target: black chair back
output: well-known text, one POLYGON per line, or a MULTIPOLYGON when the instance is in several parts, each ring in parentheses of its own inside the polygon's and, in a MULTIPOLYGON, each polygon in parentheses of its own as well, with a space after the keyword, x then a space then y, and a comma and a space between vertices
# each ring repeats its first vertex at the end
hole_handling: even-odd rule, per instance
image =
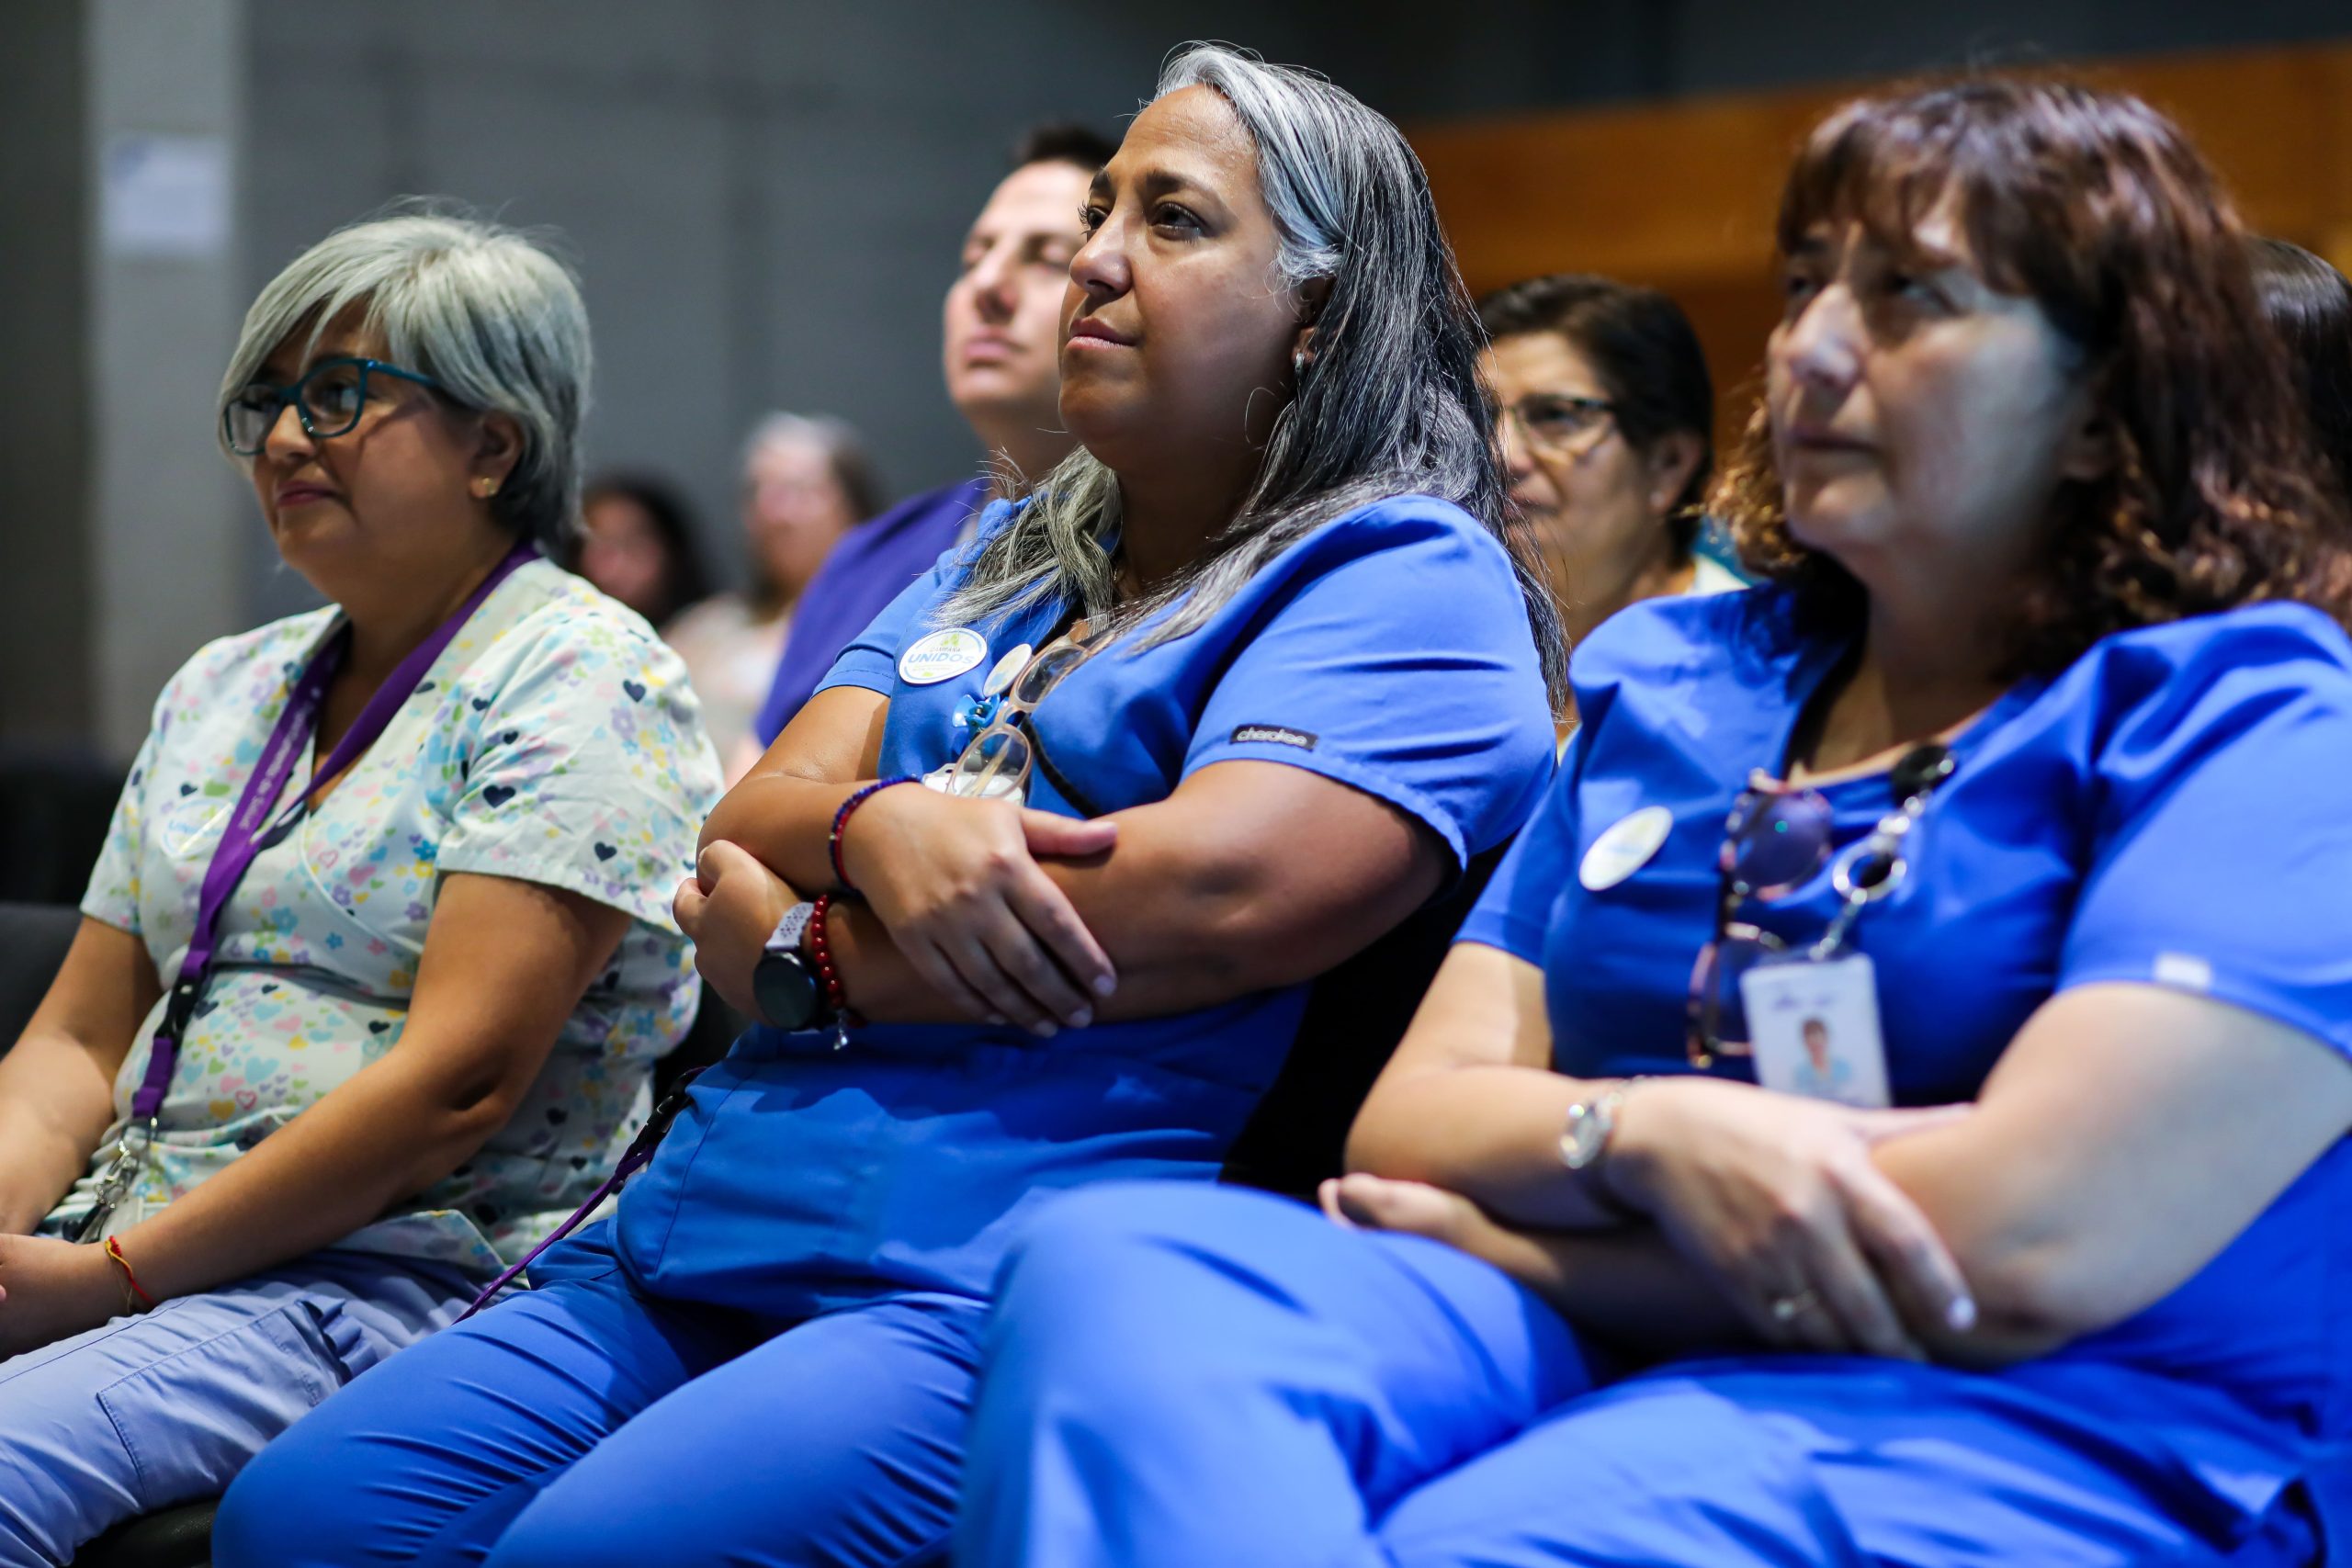
POLYGON ((81 921, 78 909, 67 905, 0 902, 0 1053, 13 1047, 59 971, 81 921))
POLYGON ((1374 1082, 1389 1059, 1464 919, 1485 887, 1503 852, 1500 846, 1474 858, 1454 886, 1314 983, 1295 1041, 1282 1070, 1227 1154, 1222 1180, 1310 1200, 1319 1181, 1341 1173, 1346 1133, 1374 1082))
POLYGON ((107 834, 126 772, 119 766, 78 751, 0 746, 0 901, 75 905, 81 899, 107 834))

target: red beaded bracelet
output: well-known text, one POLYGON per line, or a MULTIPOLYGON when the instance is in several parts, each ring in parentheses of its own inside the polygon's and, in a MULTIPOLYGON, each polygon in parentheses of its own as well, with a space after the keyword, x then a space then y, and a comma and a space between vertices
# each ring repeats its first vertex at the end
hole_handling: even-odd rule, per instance
POLYGON ((852 793, 838 807, 831 823, 829 838, 829 855, 838 888, 854 892, 854 886, 846 870, 842 853, 843 837, 848 821, 854 811, 874 795, 896 784, 920 782, 914 775, 898 775, 865 784, 852 793))
POLYGON ((846 1044, 848 1029, 863 1026, 865 1021, 849 1007, 845 988, 831 952, 828 919, 837 896, 830 892, 820 895, 813 905, 806 933, 809 953, 824 992, 826 1005, 836 1020, 836 1049, 846 1044))

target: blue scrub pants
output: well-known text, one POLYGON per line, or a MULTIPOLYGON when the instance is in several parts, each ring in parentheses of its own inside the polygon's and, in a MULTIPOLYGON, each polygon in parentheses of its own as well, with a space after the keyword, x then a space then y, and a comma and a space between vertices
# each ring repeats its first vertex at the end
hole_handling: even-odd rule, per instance
POLYGON ((60 1564, 105 1530, 137 1515, 218 1495, 264 1445, 382 1358, 455 1319, 480 1283, 457 1270, 389 1257, 326 1250, 283 1269, 163 1305, 0 1362, 0 1568, 60 1564))
POLYGON ((1241 1190, 1171 1185, 1105 1187, 1074 1194, 1046 1213, 1010 1258, 988 1339, 956 1550, 962 1568, 1437 1568, 1689 1564, 2146 1565, 2308 1562, 2310 1527, 2282 1509, 2276 1529, 2235 1557, 2223 1556, 2176 1517, 2162 1468, 2085 1441, 2021 1399, 2004 1404, 1997 1380, 1873 1359, 1769 1357, 1684 1365, 1594 1390, 1573 1335, 1539 1300, 1487 1266, 1430 1241, 1346 1231, 1304 1207, 1241 1190))
POLYGON ((302 1423, 248 1469, 227 1496, 214 1531, 217 1568, 411 1563, 584 1568, 706 1563, 899 1565, 937 1554, 951 1528, 985 1303, 955 1295, 900 1293, 792 1325, 639 1293, 612 1258, 602 1224, 550 1253, 539 1285, 415 1348, 388 1374, 366 1380, 302 1423))

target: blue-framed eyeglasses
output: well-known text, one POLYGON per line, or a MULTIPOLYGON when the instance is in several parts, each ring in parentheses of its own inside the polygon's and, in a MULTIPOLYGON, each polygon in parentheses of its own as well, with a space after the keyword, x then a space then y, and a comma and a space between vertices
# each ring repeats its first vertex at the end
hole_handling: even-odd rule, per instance
POLYGON ((283 387, 259 381, 251 382, 231 398, 222 412, 223 434, 231 451, 248 457, 260 454, 283 409, 291 403, 307 435, 316 441, 346 434, 356 425, 368 401, 369 378, 376 374, 399 378, 439 392, 447 389, 427 376, 372 358, 343 356, 320 361, 292 385, 283 387))

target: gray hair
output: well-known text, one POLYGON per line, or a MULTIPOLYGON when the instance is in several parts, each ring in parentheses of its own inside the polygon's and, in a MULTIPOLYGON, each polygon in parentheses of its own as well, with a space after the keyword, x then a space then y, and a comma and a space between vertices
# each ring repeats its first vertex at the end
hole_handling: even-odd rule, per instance
POLYGON ((1536 648, 1555 702, 1566 694, 1566 649, 1556 612, 1523 539, 1503 522, 1504 482, 1495 444, 1493 402, 1476 367, 1483 334, 1441 228, 1419 160, 1393 124, 1319 76, 1217 44, 1190 44, 1172 53, 1154 96, 1204 85, 1227 100, 1256 146, 1261 191, 1277 231, 1276 282, 1287 289, 1329 279, 1310 357, 1274 423, 1252 488, 1206 553, 1138 604, 1114 604, 1120 491, 1115 475, 1081 447, 1045 477, 1028 507, 978 552, 965 582, 938 610, 942 621, 978 621, 1057 599, 1095 622, 1125 629, 1159 616, 1137 646, 1149 649, 1196 630, 1277 555, 1344 513, 1402 493, 1430 494, 1460 505, 1505 545, 1516 565, 1536 648))
POLYGON ((336 319, 362 308, 364 329, 381 340, 385 359, 434 378, 447 400, 470 412, 504 414, 521 429, 521 455, 492 503, 494 517, 546 548, 562 546, 576 532, 581 484, 580 434, 588 399, 593 354, 587 319, 574 274, 537 240, 518 231, 445 210, 401 211, 343 227, 305 252, 266 285, 249 310, 221 384, 221 404, 255 378, 265 360, 297 333, 307 330, 311 348, 336 319))
POLYGON ((802 444, 822 454, 857 521, 863 521, 882 510, 879 480, 857 429, 845 420, 830 414, 802 414, 779 411, 764 414, 752 429, 743 445, 740 466, 747 473, 754 460, 770 446, 802 444))

